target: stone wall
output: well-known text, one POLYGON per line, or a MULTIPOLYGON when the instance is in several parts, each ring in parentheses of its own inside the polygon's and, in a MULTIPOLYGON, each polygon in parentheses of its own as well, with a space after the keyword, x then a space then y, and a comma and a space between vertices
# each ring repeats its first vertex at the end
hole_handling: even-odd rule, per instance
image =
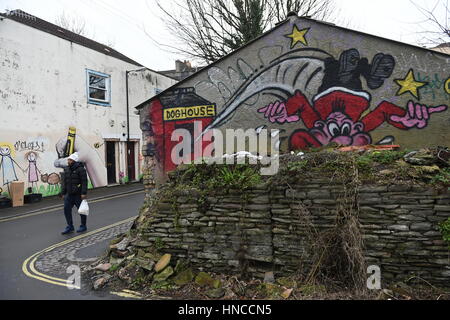
MULTIPOLYGON (((150 217, 142 227, 144 237, 151 241, 163 243, 165 252, 172 253, 178 258, 188 258, 194 267, 217 272, 241 272, 245 270, 257 276, 266 271, 274 271, 278 274, 286 275, 298 272, 306 273, 312 263, 308 237, 312 228, 318 233, 336 228, 338 209, 345 206, 345 186, 326 179, 308 179, 295 185, 271 187, 262 185, 246 192, 227 190, 206 198, 196 191, 183 190, 164 196, 151 211, 150 217)), ((357 210, 363 242, 364 254, 367 265, 377 265, 381 267, 383 282, 402 281, 414 274, 436 285, 449 287, 450 281, 450 262, 448 245, 443 242, 437 225, 450 217, 450 193, 440 194, 433 188, 404 185, 364 185, 358 188, 354 205, 357 210)))

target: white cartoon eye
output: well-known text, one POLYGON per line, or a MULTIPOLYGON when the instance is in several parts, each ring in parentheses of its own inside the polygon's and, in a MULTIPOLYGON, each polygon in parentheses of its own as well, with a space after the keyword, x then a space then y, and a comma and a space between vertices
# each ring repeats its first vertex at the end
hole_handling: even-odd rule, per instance
POLYGON ((350 124, 348 123, 346 123, 342 126, 341 131, 342 135, 345 136, 350 136, 351 128, 350 124))
POLYGON ((328 129, 330 134, 334 137, 340 136, 341 134, 341 132, 339 126, 334 122, 332 122, 328 124, 328 129))

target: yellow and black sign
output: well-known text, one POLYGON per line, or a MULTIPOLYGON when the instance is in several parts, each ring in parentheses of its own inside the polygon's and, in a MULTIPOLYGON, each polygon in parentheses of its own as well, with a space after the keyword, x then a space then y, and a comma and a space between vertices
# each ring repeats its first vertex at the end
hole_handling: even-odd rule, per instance
POLYGON ((216 116, 216 108, 215 103, 211 105, 196 106, 184 107, 180 107, 168 108, 163 110, 164 114, 163 117, 164 121, 176 121, 193 119, 202 118, 208 118, 216 116))

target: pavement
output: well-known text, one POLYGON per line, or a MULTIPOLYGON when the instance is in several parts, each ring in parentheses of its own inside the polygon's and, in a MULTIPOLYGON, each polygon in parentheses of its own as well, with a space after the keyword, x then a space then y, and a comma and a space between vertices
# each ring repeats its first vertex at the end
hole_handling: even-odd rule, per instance
MULTIPOLYGON (((0 220, 11 217, 18 216, 25 214, 29 214, 46 210, 57 208, 63 208, 63 200, 57 196, 52 196, 43 198, 40 202, 29 204, 25 204, 19 207, 14 207, 4 208, 0 209, 0 220)), ((131 184, 118 185, 110 186, 88 190, 88 201, 100 199, 114 195, 120 195, 137 191, 143 190, 143 183, 129 183, 131 184)))
MULTIPOLYGON (((108 291, 98 292, 92 290, 91 284, 83 279, 79 287, 75 289, 67 287, 67 280, 71 275, 70 271, 78 267, 82 269, 86 264, 90 264, 104 254, 111 239, 129 230, 144 200, 143 184, 131 184, 113 187, 90 190, 88 196, 90 211, 88 218, 88 232, 80 234, 74 233, 67 235, 61 235, 65 222, 63 211, 62 200, 56 197, 46 198, 42 202, 21 207, 4 209, 0 210, 0 299, 9 300, 15 299, 50 300, 94 300, 133 298, 126 294, 119 296, 108 291)), ((78 225, 80 219, 74 207, 73 211, 74 225, 78 225)))

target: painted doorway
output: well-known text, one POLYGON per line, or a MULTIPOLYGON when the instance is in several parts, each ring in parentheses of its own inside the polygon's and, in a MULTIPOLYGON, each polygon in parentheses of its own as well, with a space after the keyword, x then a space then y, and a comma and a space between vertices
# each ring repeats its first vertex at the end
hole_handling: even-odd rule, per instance
POLYGON ((136 173, 135 175, 136 167, 135 146, 135 142, 128 142, 127 145, 127 171, 128 177, 130 182, 136 180, 136 173))
POLYGON ((115 184, 117 183, 116 174, 116 151, 115 142, 110 141, 106 141, 106 158, 107 174, 108 184, 115 184))

